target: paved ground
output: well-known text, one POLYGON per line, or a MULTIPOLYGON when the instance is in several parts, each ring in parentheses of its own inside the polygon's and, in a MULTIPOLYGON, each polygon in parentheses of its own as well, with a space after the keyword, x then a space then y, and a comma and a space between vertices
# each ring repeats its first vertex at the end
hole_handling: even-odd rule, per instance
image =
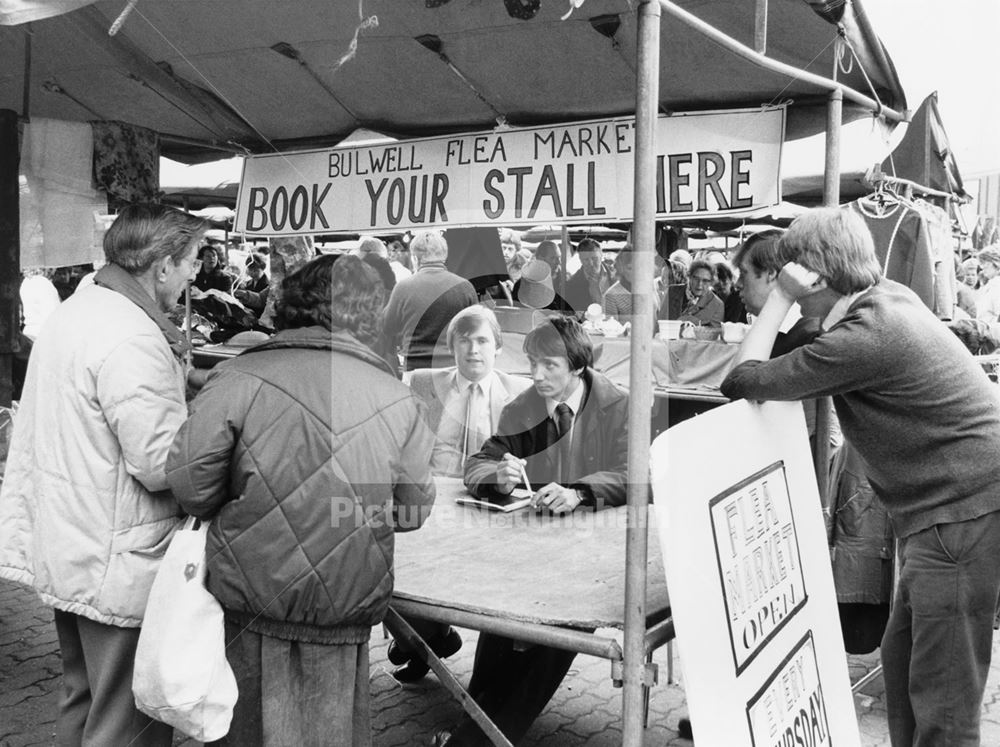
MULTIPOLYGON (((31 592, 0 580, 0 747, 23 747, 52 744, 61 670, 51 611, 39 604, 31 592)), ((602 747, 620 743, 621 691, 611 686, 609 662, 580 655, 566 680, 523 744, 529 747, 602 747)), ((374 747, 406 747, 425 744, 436 730, 449 726, 461 713, 432 674, 420 685, 402 687, 392 679, 381 630, 376 630, 371 644, 374 747)), ((657 747, 681 747, 692 743, 677 736, 677 720, 686 713, 682 683, 666 684, 667 650, 657 652, 661 683, 653 689, 645 744, 657 747)), ((876 679, 854 698, 864 747, 888 746, 882 682, 876 679)), ((1000 635, 994 647, 994 663, 984 705, 983 745, 1000 745, 1000 635)), ((450 662, 461 680, 466 682, 471 670, 476 633, 462 630, 466 645, 450 662)), ((876 666, 877 656, 849 657, 852 682, 876 666)), ((198 743, 178 736, 174 743, 179 747, 197 747, 198 743)))

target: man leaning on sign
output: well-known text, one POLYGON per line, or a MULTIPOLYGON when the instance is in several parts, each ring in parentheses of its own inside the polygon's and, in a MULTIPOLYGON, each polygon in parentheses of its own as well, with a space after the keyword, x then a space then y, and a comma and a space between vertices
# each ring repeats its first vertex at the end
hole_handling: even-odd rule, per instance
POLYGON ((869 230, 858 215, 835 208, 820 208, 798 217, 778 245, 786 263, 739 352, 738 363, 720 387, 727 397, 755 400, 795 400, 831 395, 845 437, 864 459, 870 482, 889 513, 899 544, 899 579, 889 623, 881 643, 890 734, 894 746, 978 745, 981 702, 990 665, 994 616, 1000 584, 1000 402, 984 371, 958 340, 908 288, 882 277, 869 230), (781 322, 796 301, 805 316, 822 319, 821 333, 811 342, 768 361, 781 322))

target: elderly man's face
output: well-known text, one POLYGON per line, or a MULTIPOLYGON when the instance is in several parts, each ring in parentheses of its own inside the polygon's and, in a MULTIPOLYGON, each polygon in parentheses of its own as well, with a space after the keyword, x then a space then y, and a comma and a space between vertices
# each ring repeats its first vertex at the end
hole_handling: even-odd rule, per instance
POLYGON ((489 325, 481 322, 476 328, 455 337, 453 354, 459 373, 469 381, 478 382, 490 374, 493 370, 498 349, 493 333, 489 325))
POLYGON ((600 275, 603 262, 603 251, 599 249, 591 251, 586 251, 579 254, 581 265, 587 277, 592 278, 596 278, 600 275))
POLYGON ((172 311, 185 287, 189 282, 193 281, 197 273, 197 263, 198 249, 196 245, 192 244, 186 254, 177 262, 168 259, 163 266, 163 274, 157 278, 158 281, 155 286, 155 299, 159 308, 166 313, 172 311))
POLYGON ((693 297, 700 299, 707 291, 711 289, 713 281, 713 275, 711 271, 705 268, 699 267, 689 275, 688 284, 689 291, 693 297))

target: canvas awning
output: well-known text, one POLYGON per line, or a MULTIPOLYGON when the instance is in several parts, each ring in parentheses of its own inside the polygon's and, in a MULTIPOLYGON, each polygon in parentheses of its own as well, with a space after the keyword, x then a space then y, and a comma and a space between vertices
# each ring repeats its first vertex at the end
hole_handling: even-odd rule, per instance
MULTIPOLYGON (((122 0, 0 0, 0 93, 0 106, 27 115, 67 120, 122 120, 172 137, 163 141, 163 155, 190 162, 220 157, 209 146, 265 152, 336 144, 360 126, 399 137, 491 129, 500 117, 515 127, 630 114, 635 106, 636 7, 627 0, 586 0, 574 11, 566 0, 540 0, 536 3, 496 0, 330 2, 326 0, 298 0, 280 5, 222 0, 196 4, 182 0, 140 0, 112 37, 108 32, 127 4, 122 0), (506 8, 524 9, 525 18, 514 18, 506 8), (26 64, 30 66, 29 86, 24 85, 26 64)), ((823 130, 826 91, 809 81, 759 67, 666 13, 661 20, 659 104, 662 112, 742 107, 792 101, 787 132, 791 139, 823 130)), ((835 74, 839 82, 898 110, 905 108, 905 97, 892 65, 864 17, 862 3, 824 3, 817 0, 769 0, 766 49, 767 57, 827 78, 833 77, 843 37, 862 61, 835 74)), ((675 4, 751 48, 755 38, 755 3, 726 0, 683 0, 675 4)))
POLYGON ((891 176, 913 182, 917 185, 962 198, 968 198, 956 160, 950 146, 937 104, 937 93, 933 92, 923 101, 911 119, 902 138, 890 155, 882 163, 882 171, 891 176))

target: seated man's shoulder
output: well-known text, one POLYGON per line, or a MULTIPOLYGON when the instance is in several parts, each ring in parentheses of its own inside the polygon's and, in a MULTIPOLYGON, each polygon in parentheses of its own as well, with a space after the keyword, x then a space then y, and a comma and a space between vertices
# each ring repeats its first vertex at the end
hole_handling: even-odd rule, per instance
POLYGON ((528 389, 532 388, 532 383, 530 379, 522 376, 516 376, 500 371, 494 371, 497 377, 511 395, 519 395, 523 393, 528 389))
POLYGON ((527 381, 527 385, 522 387, 519 381, 520 377, 513 377, 505 374, 511 382, 510 387, 518 387, 515 389, 508 388, 510 392, 515 395, 507 405, 505 409, 510 408, 517 410, 524 409, 532 409, 540 406, 544 408, 544 400, 535 390, 530 381, 527 381))
POLYGON ((590 385, 594 394, 598 397, 598 402, 604 405, 622 401, 627 402, 628 398, 628 392, 620 387, 604 374, 595 370, 590 370, 590 385))
POLYGON ((414 393, 423 396, 432 392, 449 381, 451 376, 454 372, 454 367, 449 367, 445 368, 422 368, 416 369, 409 373, 408 378, 408 382, 411 389, 414 393))

